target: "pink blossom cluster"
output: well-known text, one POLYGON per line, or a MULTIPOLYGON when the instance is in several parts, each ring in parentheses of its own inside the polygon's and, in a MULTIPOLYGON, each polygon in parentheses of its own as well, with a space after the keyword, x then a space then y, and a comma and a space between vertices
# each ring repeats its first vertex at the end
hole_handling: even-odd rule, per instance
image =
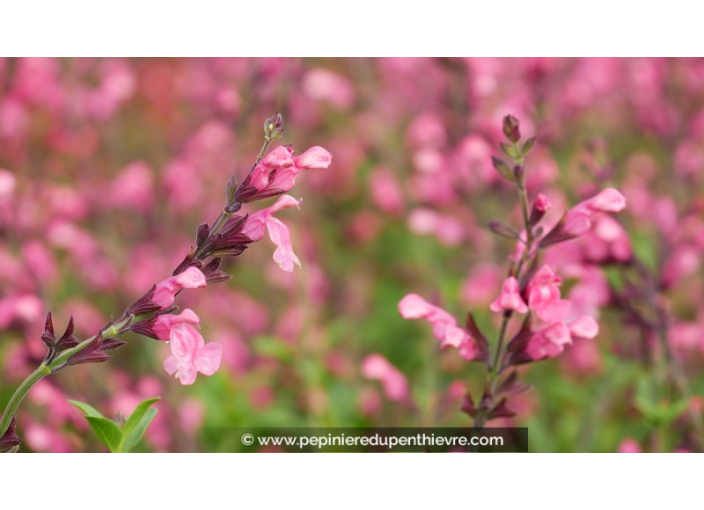
MULTIPOLYGON (((489 308, 494 312, 514 312, 521 314, 532 312, 539 322, 533 324, 533 331, 524 351, 526 356, 516 356, 514 362, 536 361, 557 356, 562 353, 566 345, 571 345, 574 339, 594 339, 598 333, 599 327, 595 319, 588 315, 580 315, 570 300, 562 298, 560 288, 563 280, 550 265, 543 265, 533 275, 522 290, 518 280, 512 275, 503 282, 501 291, 489 308)), ((426 319, 433 327, 433 334, 441 343, 441 347, 454 346, 465 360, 475 360, 480 358, 481 351, 467 329, 459 327, 457 321, 450 313, 426 301, 416 294, 409 294, 400 301, 398 306, 401 316, 406 319, 426 319)), ((592 219, 596 214, 606 212, 619 212, 625 208, 626 202, 622 194, 613 189, 607 189, 595 196, 578 204, 567 212, 564 222, 555 226, 543 239, 558 239, 562 241, 587 234, 593 229, 592 219)), ((546 212, 552 207, 545 196, 539 194, 534 209, 540 213, 546 212)), ((516 251, 519 255, 524 251, 525 240, 519 240, 516 251)))
MULTIPOLYGON (((131 329, 170 343, 171 356, 164 360, 164 369, 185 385, 193 384, 198 373, 212 376, 220 366, 223 349, 219 342, 206 343, 196 328, 200 326, 200 319, 192 310, 186 309, 177 315, 164 313, 142 326, 138 324, 131 329)), ((218 234, 223 240, 229 236, 231 240, 228 245, 210 244, 210 237, 205 226, 202 234, 199 228, 198 249, 208 247, 214 254, 219 249, 229 255, 237 255, 243 251, 237 244, 259 241, 267 230, 276 247, 273 258, 284 271, 292 272, 294 263, 300 266, 300 261, 293 251, 289 231, 285 224, 274 217, 275 213, 288 207, 299 207, 300 202, 289 195, 283 195, 273 205, 241 218, 235 217, 224 225, 228 235, 218 234)), ((293 187, 297 175, 304 170, 328 168, 332 160, 331 154, 321 147, 314 147, 296 158, 292 149, 281 146, 265 155, 254 167, 243 184, 229 200, 237 200, 240 192, 244 198, 248 185, 256 190, 247 197, 265 197, 279 195, 293 187)), ((206 286, 209 278, 201 269, 202 265, 190 256, 185 259, 185 269, 157 284, 148 297, 148 301, 167 311, 173 305, 176 295, 185 289, 196 289, 206 286)), ((213 272, 214 282, 222 278, 213 272)))

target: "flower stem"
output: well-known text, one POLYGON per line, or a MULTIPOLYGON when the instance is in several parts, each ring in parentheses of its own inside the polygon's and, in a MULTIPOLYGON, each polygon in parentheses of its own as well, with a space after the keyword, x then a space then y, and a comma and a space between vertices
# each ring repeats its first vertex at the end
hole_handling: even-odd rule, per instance
POLYGON ((51 369, 43 363, 38 368, 23 381, 12 396, 3 413, 0 423, 0 437, 3 436, 9 427, 12 419, 18 407, 30 389, 40 380, 51 373, 51 369))
MULTIPOLYGON (((65 364, 71 356, 79 352, 85 348, 98 336, 94 335, 74 347, 63 352, 58 356, 48 365, 43 362, 39 367, 22 382, 10 399, 3 413, 0 423, 0 437, 3 436, 9 427, 11 421, 23 399, 32 387, 40 380, 46 376, 50 375, 58 368, 65 364)), ((103 339, 112 338, 119 335, 125 331, 125 327, 130 325, 136 319, 132 316, 129 316, 102 330, 103 339)))
MULTIPOLYGON (((518 262, 513 276, 520 282, 525 264, 531 258, 534 241, 532 227, 530 223, 529 206, 527 192, 525 184, 525 174, 522 167, 523 163, 523 154, 515 162, 520 168, 517 186, 523 221, 526 234, 525 247, 518 262)), ((492 400, 500 373, 503 368, 505 353, 504 345, 509 323, 513 315, 513 310, 505 310, 503 316, 497 339, 496 348, 493 358, 489 365, 489 369, 484 391, 492 400)), ((488 409, 480 409, 474 421, 474 427, 482 428, 487 420, 488 409)), ((520 150, 517 144, 513 144, 516 150, 520 150)))

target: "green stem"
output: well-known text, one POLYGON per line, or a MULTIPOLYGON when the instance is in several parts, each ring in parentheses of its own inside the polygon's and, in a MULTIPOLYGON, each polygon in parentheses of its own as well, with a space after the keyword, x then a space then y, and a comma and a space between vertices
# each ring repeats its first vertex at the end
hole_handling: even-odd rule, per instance
POLYGON ((528 201, 527 192, 524 183, 519 183, 519 195, 526 234, 526 252, 529 252, 533 241, 533 236, 532 229, 530 225, 530 217, 528 207, 528 201))
POLYGON ((259 154, 257 156, 254 166, 260 162, 262 160, 272 141, 270 138, 266 137, 262 147, 260 150, 259 154))
MULTIPOLYGON (((3 436, 9 427, 11 421, 23 399, 32 387, 40 380, 46 376, 51 375, 52 371, 62 365, 73 355, 79 352, 85 348, 98 336, 94 335, 76 346, 63 352, 47 366, 44 362, 31 374, 22 382, 10 399, 3 413, 0 423, 0 437, 3 436)), ((130 325, 135 319, 132 315, 116 323, 109 327, 102 330, 103 339, 116 337, 123 332, 125 327, 130 325)))
MULTIPOLYGON (((489 366, 489 370, 485 388, 488 388, 489 394, 493 396, 504 361, 505 354, 504 349, 505 339, 509 323, 513 315, 513 310, 508 310, 504 312, 498 336, 495 354, 494 352, 493 360, 489 366)), ((530 257, 534 241, 530 218, 527 193, 525 185, 525 178, 524 176, 517 182, 517 186, 526 236, 525 248, 517 265, 514 277, 520 282, 524 266, 530 257)), ((487 411, 485 410, 477 415, 474 422, 474 426, 479 428, 483 427, 487 417, 487 411)), ((523 157, 514 162, 520 165, 523 164, 523 157)))
MULTIPOLYGON (((526 239, 525 248, 516 269, 515 278, 520 282, 524 265, 529 257, 532 249, 533 239, 528 210, 528 199, 524 181, 518 183, 519 196, 524 222, 524 228, 526 232, 526 239)), ((503 355, 502 351, 509 322, 513 315, 512 311, 509 310, 504 312, 497 343, 497 348, 494 357, 490 372, 490 382, 492 388, 494 381, 499 372, 503 355)))
POLYGON ((499 367, 499 360, 501 353, 505 336, 509 321, 512 315, 510 311, 504 311, 503 318, 500 329, 497 343, 497 347, 491 368, 490 375, 492 378, 498 373, 499 367))
POLYGON ((47 366, 42 363, 38 368, 23 381, 12 396, 5 409, 0 422, 0 437, 3 436, 9 427, 12 419, 17 409, 27 393, 33 386, 35 384, 44 377, 50 374, 51 370, 47 366))

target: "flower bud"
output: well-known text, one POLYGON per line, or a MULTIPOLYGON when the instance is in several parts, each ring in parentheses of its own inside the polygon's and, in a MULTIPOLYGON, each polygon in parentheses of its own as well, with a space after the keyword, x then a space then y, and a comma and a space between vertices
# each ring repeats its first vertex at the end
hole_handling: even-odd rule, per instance
POLYGON ((539 194, 534 202, 530 217, 530 224, 533 226, 537 225, 542 219, 547 211, 549 211, 552 207, 550 202, 546 196, 542 194, 539 194))
POLYGON ((503 121, 503 133, 511 142, 515 143, 519 141, 521 137, 519 127, 519 122, 517 118, 511 115, 507 115, 503 121))
POLYGON ((10 422, 10 424, 6 432, 0 438, 0 453, 13 452, 17 451, 18 446, 21 442, 15 431, 16 424, 16 420, 14 416, 13 416, 10 422))
POLYGON ((281 138, 284 132, 284 121, 281 113, 277 112, 276 114, 266 119, 264 123, 264 130, 265 136, 268 140, 272 141, 281 138))

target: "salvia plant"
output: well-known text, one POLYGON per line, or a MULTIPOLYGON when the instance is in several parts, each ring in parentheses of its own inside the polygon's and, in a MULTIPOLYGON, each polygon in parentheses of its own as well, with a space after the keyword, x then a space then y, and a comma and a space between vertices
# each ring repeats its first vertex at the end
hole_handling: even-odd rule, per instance
POLYGON ((536 144, 536 137, 523 140, 518 119, 511 115, 504 117, 502 129, 506 140, 500 144, 503 157, 492 157, 493 166, 500 175, 515 186, 520 208, 522 221, 519 228, 498 220, 490 222, 489 227, 493 233, 516 243, 499 296, 491 304, 489 309, 499 317, 499 328, 493 335, 480 329, 471 310, 461 323, 446 310, 416 294, 408 294, 397 304, 400 315, 406 319, 424 319, 432 325, 434 337, 439 340, 441 348, 454 348, 464 360, 483 364, 486 368, 483 387, 475 389, 470 388, 463 401, 461 410, 471 417, 475 427, 483 427, 491 420, 515 416, 510 399, 530 388, 519 379, 518 367, 558 356, 576 339, 594 339, 599 331, 599 325, 593 316, 583 313, 561 294, 562 277, 551 265, 544 262, 544 254, 556 245, 576 239, 590 232, 595 222, 604 215, 621 211, 627 206, 624 196, 614 188, 607 188, 565 212, 556 224, 549 225, 543 220, 552 206, 545 194, 537 193, 535 197, 528 197, 526 181, 530 168, 527 164, 527 157, 536 144))
MULTIPOLYGON (((223 261, 241 255, 251 243, 260 241, 267 233, 276 247, 273 257, 282 270, 290 272, 300 262, 293 250, 288 227, 273 215, 283 209, 300 206, 300 201, 285 193, 293 188, 298 175, 307 170, 328 168, 332 160, 331 154, 321 147, 313 147, 298 156, 290 146, 279 146, 269 151, 272 142, 281 138, 284 132, 283 116, 277 113, 264 121, 264 143, 249 172, 240 183, 234 176, 226 184, 226 203, 215 222, 199 224, 194 245, 168 278, 155 285, 130 305, 118 319, 108 321, 95 335, 83 340, 76 338, 72 316, 63 332, 56 330, 51 312, 47 315, 41 339, 46 346, 46 355, 38 367, 19 385, 4 410, 0 424, 0 452, 17 451, 21 441, 16 429, 15 415, 25 395, 43 378, 80 364, 101 363, 111 359, 111 352, 127 344, 121 337, 129 332, 169 344, 171 355, 165 359, 163 366, 167 373, 174 376, 184 385, 194 384, 198 373, 209 376, 219 369, 223 347, 217 342, 206 342, 198 331, 200 320, 195 311, 188 309, 179 310, 175 302, 181 292, 227 281, 231 277, 221 268, 223 261), (241 209, 249 204, 274 197, 279 197, 271 206, 244 214, 241 209)), ((156 413, 150 406, 158 399, 145 400, 121 425, 104 417, 95 409, 84 403, 72 401, 84 414, 101 441, 113 452, 129 451, 136 445, 156 413)))

